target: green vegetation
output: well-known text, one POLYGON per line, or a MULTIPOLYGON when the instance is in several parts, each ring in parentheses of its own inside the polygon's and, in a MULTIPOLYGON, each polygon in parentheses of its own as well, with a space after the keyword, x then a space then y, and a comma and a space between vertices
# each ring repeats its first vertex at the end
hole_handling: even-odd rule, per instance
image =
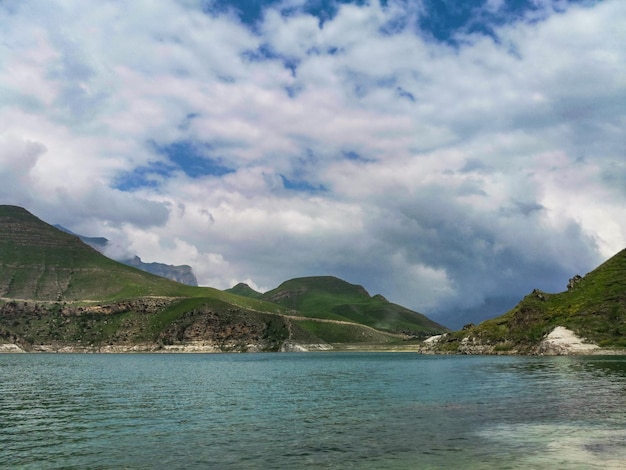
POLYGON ((80 307, 55 303, 45 304, 30 302, 6 302, 0 308, 0 336, 11 340, 28 350, 44 344, 59 347, 69 345, 81 347, 132 346, 138 344, 154 345, 153 349, 170 345, 198 342, 206 342, 224 351, 244 351, 252 344, 268 351, 277 351, 289 335, 287 320, 283 316, 233 308, 231 304, 210 299, 195 298, 178 300, 160 300, 152 304, 148 298, 126 303, 80 307))
POLYGON ((300 327, 310 332, 313 336, 321 339, 325 342, 332 344, 357 344, 361 343, 370 344, 387 344, 401 342, 398 338, 382 332, 359 325, 355 324, 346 325, 329 322, 323 322, 312 320, 300 320, 296 322, 300 327))
POLYGON ((446 328, 432 321, 423 315, 387 301, 384 297, 378 295, 371 297, 363 287, 349 283, 337 278, 328 276, 291 279, 283 283, 277 288, 263 294, 261 298, 293 310, 306 317, 353 322, 369 326, 376 329, 389 332, 404 333, 418 337, 425 337, 447 331, 446 328))
POLYGON ((573 331, 579 336, 595 343, 604 348, 626 348, 626 249, 619 253, 582 278, 576 278, 568 290, 557 294, 550 294, 536 290, 527 296, 514 308, 502 316, 485 321, 477 326, 449 335, 446 343, 439 346, 444 349, 455 350, 459 345, 461 340, 466 337, 476 338, 480 343, 495 345, 495 350, 502 351, 514 349, 521 351, 528 351, 557 326, 563 326, 573 331))
POLYGON ((255 298, 261 298, 262 294, 256 291, 244 283, 240 283, 229 289, 224 291, 227 292, 238 295, 246 297, 255 298))
POLYGON ((106 258, 74 236, 61 231, 43 222, 21 208, 10 206, 0 206, 0 297, 51 301, 104 300, 124 299, 150 295, 175 296, 187 296, 192 292, 188 287, 138 270, 106 258))
POLYGON ((448 332, 436 348, 440 352, 459 352, 463 347, 487 345, 495 353, 530 352, 555 326, 563 326, 605 348, 626 348, 626 249, 582 278, 576 277, 566 292, 551 294, 535 290, 504 315, 453 333, 422 315, 390 302, 380 295, 370 296, 364 288, 333 277, 312 277, 293 279, 262 295, 243 283, 227 291, 183 285, 110 260, 83 243, 76 237, 50 226, 18 206, 0 206, 0 342, 16 343, 26 349, 37 349, 37 345, 50 345, 54 348, 148 345, 150 349, 193 344, 207 344, 222 351, 279 350, 286 342, 304 344, 330 343, 344 345, 414 347, 406 338, 417 339, 448 332))
POLYGON ((0 206, 0 342, 16 343, 28 350, 45 344, 57 349, 68 346, 96 349, 109 346, 130 347, 141 344, 151 349, 197 343, 208 344, 224 351, 279 350, 285 342, 312 344, 334 341, 343 343, 388 342, 394 337, 353 323, 361 323, 385 330, 403 329, 417 335, 442 328, 419 314, 389 303, 380 296, 372 298, 361 288, 335 278, 317 278, 314 295, 301 298, 303 311, 293 309, 292 305, 275 303, 243 283, 227 291, 183 285, 108 259, 82 242, 78 237, 62 231, 40 220, 22 208, 11 206, 0 206), (339 319, 351 323, 325 323, 319 319, 339 319))

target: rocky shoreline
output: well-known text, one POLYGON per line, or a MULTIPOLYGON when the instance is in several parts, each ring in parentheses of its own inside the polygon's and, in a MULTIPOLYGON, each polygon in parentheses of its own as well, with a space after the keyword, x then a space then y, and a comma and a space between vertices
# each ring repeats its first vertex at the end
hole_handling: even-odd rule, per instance
MULTIPOLYGON (((572 331, 562 327, 557 327, 539 343, 530 349, 511 348, 502 351, 495 344, 483 344, 471 337, 464 337, 456 351, 444 350, 439 347, 445 340, 445 335, 432 336, 419 344, 395 345, 370 345, 317 343, 305 344, 288 340, 281 345, 277 352, 321 352, 325 351, 348 352, 409 352, 432 355, 515 355, 538 356, 574 356, 626 355, 626 349, 604 349, 577 336, 572 331)), ((176 344, 162 344, 148 343, 101 345, 86 345, 47 344, 34 345, 27 350, 14 343, 0 343, 0 353, 152 353, 255 353, 267 351, 267 343, 255 342, 243 345, 239 342, 223 343, 199 340, 176 344)))
MULTIPOLYGON (((243 346, 236 341, 231 344, 217 343, 202 341, 193 341, 187 343, 166 345, 150 343, 144 343, 121 345, 87 346, 53 345, 33 345, 31 349, 26 350, 14 343, 0 343, 0 353, 106 353, 227 353, 231 352, 244 353, 255 353, 267 351, 267 345, 263 343, 251 343, 243 346)), ((296 352, 329 351, 335 349, 331 345, 326 343, 304 344, 292 342, 286 342, 280 347, 279 352, 296 352)))
POLYGON ((463 337, 455 350, 445 350, 444 346, 447 339, 446 334, 434 336, 426 339, 419 352, 426 354, 454 354, 477 355, 525 355, 548 356, 583 355, 626 355, 626 350, 620 349, 606 349, 577 336, 573 331, 561 326, 557 326, 537 344, 533 346, 508 345, 504 348, 502 343, 493 344, 483 342, 471 335, 463 337))

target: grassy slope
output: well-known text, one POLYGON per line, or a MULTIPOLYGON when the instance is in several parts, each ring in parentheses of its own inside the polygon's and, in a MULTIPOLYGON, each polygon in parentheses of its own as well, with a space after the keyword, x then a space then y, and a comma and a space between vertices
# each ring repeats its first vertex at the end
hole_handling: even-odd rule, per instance
POLYGON ((180 296, 189 295, 191 291, 182 285, 123 265, 101 255, 74 236, 63 232, 45 223, 23 209, 11 206, 0 206, 0 297, 45 300, 62 300, 71 301, 91 299, 109 300, 151 295, 167 295, 180 296))
MULTIPOLYGON (((75 236, 66 233, 40 220, 22 208, 11 206, 0 206, 0 296, 9 300, 0 302, 0 306, 9 303, 16 305, 26 299, 41 302, 36 308, 20 303, 20 314, 8 313, 13 307, 6 309, 0 318, 0 337, 21 338, 23 342, 34 344, 55 340, 61 343, 104 344, 163 340, 171 342, 173 336, 184 336, 201 322, 198 316, 212 317, 213 327, 224 331, 241 330, 243 337, 251 331, 256 331, 274 347, 282 340, 288 321, 280 316, 287 308, 258 299, 253 290, 243 292, 244 296, 215 289, 186 286, 136 269, 108 259, 82 242, 75 236), (148 315, 135 305, 119 307, 130 299, 141 299, 153 296, 179 298, 155 313, 148 315), (79 314, 80 305, 92 305, 93 301, 114 306, 115 313, 106 315, 94 313, 86 308, 79 314)), ((337 340, 350 341, 371 336, 367 329, 359 326, 345 326, 319 327, 319 334, 314 334, 315 326, 291 326, 292 340, 311 342, 337 340), (355 329, 364 333, 354 335, 355 329)))
POLYGON ((304 316, 359 323, 381 330, 395 332, 402 331, 418 334, 428 335, 446 331, 446 329, 422 315, 400 306, 389 302, 380 295, 371 297, 364 288, 330 276, 323 276, 293 279, 264 294, 261 298, 297 311, 304 316))
POLYGON ((187 286, 134 268, 110 259, 80 241, 78 237, 63 232, 37 218, 22 208, 11 206, 0 206, 0 297, 49 301, 74 301, 95 300, 104 302, 149 296, 211 298, 261 310, 276 311, 277 306, 261 302, 255 299, 242 297, 212 288, 187 286))
POLYGON ((224 291, 226 292, 246 297, 253 298, 261 298, 263 294, 256 291, 244 283, 239 283, 233 287, 224 291))
MULTIPOLYGON (((529 347, 537 343, 556 326, 563 326, 572 330, 579 335, 604 347, 626 347, 626 249, 619 253, 582 278, 573 288, 564 292, 553 294, 536 291, 528 295, 514 308, 502 316, 488 320, 468 330, 455 333, 457 339, 471 335, 485 342, 501 344, 503 348, 516 346, 529 347)), ((454 347, 452 342, 447 347, 454 347)))

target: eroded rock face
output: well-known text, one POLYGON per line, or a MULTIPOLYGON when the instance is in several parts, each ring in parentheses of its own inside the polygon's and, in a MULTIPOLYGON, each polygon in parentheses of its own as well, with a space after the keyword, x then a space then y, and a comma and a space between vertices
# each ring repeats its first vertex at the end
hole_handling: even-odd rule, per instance
POLYGON ((424 344, 431 345, 437 344, 442 338, 445 335, 435 335, 427 338, 423 341, 424 344))
POLYGON ((159 341, 166 345, 175 345, 201 343, 214 345, 221 351, 278 351, 283 343, 290 338, 290 331, 286 319, 279 315, 254 313, 241 309, 214 310, 209 306, 202 306, 184 313, 160 333, 159 341))
POLYGON ((0 345, 0 353, 24 353, 25 351, 17 345, 12 343, 3 343, 1 344, 0 345))
POLYGON ((570 290, 574 288, 582 279, 582 276, 581 276, 577 274, 573 278, 569 279, 567 286, 567 289, 570 290))
POLYGON ((518 344, 508 341, 493 342, 484 340, 471 334, 466 335, 460 339, 454 339, 448 335, 438 335, 425 339, 419 352, 426 353, 444 353, 477 355, 488 354, 513 354, 536 355, 583 355, 612 353, 609 351, 601 349, 598 345, 588 342, 584 339, 579 337, 572 331, 562 326, 557 326, 536 345, 518 344))
POLYGON ((225 344, 229 342, 237 342, 238 344, 257 343, 261 340, 264 332, 264 325, 243 321, 226 321, 221 316, 214 312, 194 311, 185 313, 181 319, 173 324, 170 328, 163 333, 164 337, 170 337, 183 342, 204 341, 209 341, 216 344, 225 344))
POLYGON ((598 345, 586 342, 572 331, 562 326, 558 326, 539 343, 534 352, 541 355, 564 355, 587 354, 592 353, 600 348, 598 345))
POLYGON ((123 263, 150 273, 162 277, 184 284, 192 286, 198 286, 198 283, 191 267, 187 265, 181 265, 177 266, 154 262, 150 263, 145 263, 136 255, 133 259, 122 260, 123 263))
MULTIPOLYGON (((237 351, 278 351, 283 343, 291 337, 286 319, 279 315, 266 314, 238 309, 213 309, 209 306, 201 306, 186 312, 170 323, 159 326, 161 320, 158 315, 179 298, 151 297, 107 304, 91 304, 69 305, 61 303, 40 303, 29 301, 12 301, 0 304, 0 344, 12 344, 26 351, 107 352, 175 350, 194 352, 237 351)), ((10 352, 7 345, 0 352, 10 352)))
POLYGON ((298 343, 291 341, 285 341, 281 347, 279 352, 299 352, 322 351, 328 351, 333 349, 333 347, 326 343, 306 344, 298 343))

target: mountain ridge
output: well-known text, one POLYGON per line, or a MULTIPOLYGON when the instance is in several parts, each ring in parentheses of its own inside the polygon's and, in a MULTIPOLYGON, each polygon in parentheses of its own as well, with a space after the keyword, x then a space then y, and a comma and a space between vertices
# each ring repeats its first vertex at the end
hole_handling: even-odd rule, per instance
POLYGON ((10 350, 14 347, 32 351, 262 351, 332 349, 348 345, 401 346, 408 336, 374 329, 354 321, 334 321, 297 311, 257 298, 242 296, 208 287, 192 287, 150 274, 107 258, 74 235, 63 232, 16 206, 0 206, 0 344, 10 344, 0 350, 10 350))
POLYGON ((503 315, 452 332, 422 315, 388 301, 380 295, 371 296, 363 287, 332 276, 316 276, 292 279, 265 293, 259 293, 243 283, 225 291, 210 288, 186 286, 133 268, 107 258, 75 236, 62 232, 17 206, 0 206, 0 344, 10 344, 0 350, 51 350, 118 351, 125 350, 264 351, 351 348, 391 348, 431 353, 490 354, 568 354, 574 350, 563 347, 564 342, 576 343, 579 353, 624 353, 626 346, 626 249, 621 251, 584 276, 572 276, 565 292, 549 293, 536 289, 503 315))
POLYGON ((425 337, 433 333, 448 331, 445 327, 431 320, 422 314, 390 302, 380 295, 371 296, 363 286, 350 283, 333 276, 311 276, 291 279, 282 283, 276 288, 262 294, 260 298, 300 312, 306 316, 314 316, 340 321, 354 321, 384 331, 408 334, 415 337, 425 337))

